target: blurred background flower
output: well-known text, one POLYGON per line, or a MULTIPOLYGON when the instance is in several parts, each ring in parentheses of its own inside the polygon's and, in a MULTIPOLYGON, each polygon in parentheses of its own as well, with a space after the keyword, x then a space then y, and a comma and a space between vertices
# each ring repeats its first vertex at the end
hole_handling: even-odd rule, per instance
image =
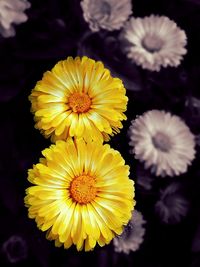
POLYGON ((185 107, 184 114, 186 118, 187 119, 190 126, 196 130, 196 134, 199 134, 200 132, 200 124, 199 127, 197 126, 199 121, 200 121, 200 98, 195 97, 195 96, 190 95, 186 97, 185 103, 185 107))
POLYGON ((27 246, 26 241, 22 236, 18 235, 13 235, 3 243, 2 247, 2 251, 6 256, 7 260, 11 263, 16 263, 26 259, 28 255, 28 250, 27 246))
POLYGON ((144 162, 146 168, 151 168, 151 171, 158 176, 171 176, 178 175, 187 171, 187 168, 191 163, 195 156, 195 138, 188 127, 180 117, 172 115, 168 112, 157 110, 153 110, 145 113, 134 121, 132 121, 132 125, 130 126, 129 133, 131 141, 128 143, 133 147, 133 151, 137 159, 144 162))
POLYGON ((26 9, 30 8, 30 3, 26 0, 0 0, 0 32, 3 36, 4 37, 11 37, 15 35, 15 30, 12 24, 20 24, 26 21, 27 21, 28 18, 26 14, 24 13, 26 9))
POLYGON ((178 223, 187 215, 189 208, 189 203, 188 201, 181 192, 181 186, 177 183, 172 183, 163 190, 160 191, 160 198, 155 205, 155 211, 161 221, 167 224, 174 224, 178 223))
POLYGON ((120 1, 116 0, 84 0, 81 2, 81 6, 83 10, 83 15, 86 22, 88 22, 90 28, 92 32, 99 31, 100 29, 109 30, 107 31, 119 30, 128 19, 132 12, 132 8, 131 1, 129 0, 124 0, 120 1))
POLYGON ((134 251, 138 250, 144 239, 145 229, 143 225, 147 222, 143 219, 143 215, 139 211, 135 210, 133 212, 132 218, 122 234, 123 235, 117 236, 119 237, 114 238, 113 242, 114 246, 114 250, 117 252, 122 252, 126 254, 128 254, 132 251, 134 251))
POLYGON ((160 16, 150 15, 152 16, 141 18, 131 18, 126 24, 122 32, 121 37, 124 47, 124 51, 130 59, 138 65, 142 66, 144 69, 148 69, 152 71, 159 71, 162 65, 164 67, 170 66, 177 67, 180 63, 183 56, 186 52, 185 46, 187 37, 184 31, 177 27, 176 23, 165 16, 160 16))
POLYGON ((154 179, 152 175, 149 170, 144 169, 144 166, 140 164, 138 164, 136 170, 136 184, 143 189, 149 191, 152 189, 152 186, 154 179))

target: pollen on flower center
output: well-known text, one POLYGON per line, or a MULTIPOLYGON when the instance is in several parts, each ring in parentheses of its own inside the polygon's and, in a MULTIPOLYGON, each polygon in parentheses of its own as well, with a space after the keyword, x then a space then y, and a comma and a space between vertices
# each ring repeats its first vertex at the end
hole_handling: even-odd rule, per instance
POLYGON ((93 177, 86 175, 80 175, 82 176, 75 177, 72 181, 70 186, 70 190, 71 196, 73 199, 75 201, 81 204, 86 204, 92 201, 96 196, 97 190, 95 186, 95 180, 93 177))
POLYGON ((91 100, 87 93, 81 92, 75 92, 70 96, 68 102, 69 100, 69 105, 73 112, 78 113, 83 113, 88 111, 91 105, 91 100))
POLYGON ((157 132, 152 138, 152 142, 155 147, 156 148, 161 151, 164 152, 168 152, 171 148, 172 144, 170 139, 166 134, 159 132, 157 132))
POLYGON ((142 45, 145 49, 151 53, 157 52, 160 51, 163 46, 163 44, 164 44, 162 39, 157 36, 148 34, 143 38, 142 43, 142 45))

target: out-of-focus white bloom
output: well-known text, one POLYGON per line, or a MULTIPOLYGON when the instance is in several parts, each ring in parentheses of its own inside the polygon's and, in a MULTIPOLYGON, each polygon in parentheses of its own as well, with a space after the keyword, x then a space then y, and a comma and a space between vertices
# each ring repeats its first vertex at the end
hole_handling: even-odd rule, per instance
POLYGON ((27 16, 24 12, 26 9, 30 7, 30 3, 26 0, 0 0, 0 34, 4 37, 10 37, 15 35, 15 30, 12 24, 20 24, 26 21, 27 21, 28 17, 27 16))
POLYGON ((122 234, 123 235, 117 236, 119 237, 114 238, 113 242, 115 251, 118 252, 122 252, 126 254, 128 254, 132 251, 134 251, 138 250, 140 246, 144 239, 145 229, 143 226, 146 222, 143 218, 142 214, 136 210, 134 210, 133 213, 132 218, 127 226, 124 230, 122 234))
POLYGON ((130 126, 129 133, 131 140, 129 144, 133 147, 133 152, 136 158, 145 163, 146 168, 151 168, 151 171, 157 175, 166 176, 166 175, 171 176, 178 175, 187 171, 187 168, 191 163, 195 156, 195 137, 190 131, 187 125, 182 121, 180 117, 173 115, 168 112, 156 110, 152 110, 145 113, 134 121, 132 121, 132 125, 130 126))
POLYGON ((99 29, 104 29, 109 31, 118 30, 123 26, 132 12, 132 9, 131 0, 119 0, 121 1, 115 0, 84 0, 81 2, 81 6, 83 11, 83 15, 85 20, 89 25, 90 29, 94 32, 101 30, 99 29))
POLYGON ((172 183, 166 188, 160 192, 160 200, 158 201, 157 202, 155 206, 155 210, 158 215, 163 222, 169 224, 175 224, 180 222, 183 217, 185 217, 188 211, 189 207, 189 203, 187 199, 179 192, 180 188, 179 184, 175 183, 172 183))
POLYGON ((143 68, 148 69, 152 71, 159 71, 162 65, 164 67, 170 66, 177 67, 180 63, 183 56, 187 51, 185 48, 187 38, 185 32, 178 27, 175 22, 171 20, 165 16, 160 16, 150 15, 152 16, 141 18, 131 18, 125 25, 124 29, 121 34, 121 40, 124 41, 124 51, 130 59, 143 68))
POLYGON ((185 102, 185 106, 186 106, 189 113, 195 120, 195 117, 198 121, 200 114, 200 99, 195 97, 191 97, 193 96, 189 97, 188 97, 185 102))
POLYGON ((13 263, 18 263, 23 260, 27 258, 28 254, 27 243, 25 239, 22 236, 18 235, 13 235, 3 243, 1 250, 6 256, 7 259, 10 263, 15 264, 13 263))
POLYGON ((191 106, 195 108, 200 109, 200 99, 199 99, 195 97, 190 97, 186 100, 185 105, 186 106, 191 106))

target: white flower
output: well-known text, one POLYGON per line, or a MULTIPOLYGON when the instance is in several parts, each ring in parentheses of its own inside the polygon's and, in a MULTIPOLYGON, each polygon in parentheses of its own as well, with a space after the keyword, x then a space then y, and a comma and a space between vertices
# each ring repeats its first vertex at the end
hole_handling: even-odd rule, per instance
POLYGON ((132 218, 122 234, 123 235, 117 236, 119 237, 114 238, 113 242, 115 251, 118 252, 122 252, 129 255, 130 251, 134 251, 138 250, 140 246, 143 241, 145 232, 145 228, 143 226, 146 222, 143 218, 142 214, 136 210, 134 210, 133 213, 132 218))
POLYGON ((160 200, 158 201, 157 202, 155 206, 155 210, 158 215, 163 222, 169 224, 175 224, 180 222, 183 217, 185 217, 188 211, 189 207, 189 203, 187 199, 179 192, 180 190, 180 185, 176 183, 172 183, 166 188, 160 192, 160 200))
POLYGON ((85 20, 89 25, 90 29, 94 32, 101 30, 99 29, 104 29, 109 31, 118 30, 123 26, 132 12, 132 9, 131 0, 98 0, 84 0, 81 2, 81 6, 83 10, 83 15, 85 20))
POLYGON ((10 37, 15 35, 15 30, 12 24, 19 24, 23 22, 27 21, 28 17, 27 16, 24 12, 26 9, 30 7, 30 3, 26 0, 0 0, 0 34, 4 37, 10 37))
POLYGON ((120 37, 124 44, 124 50, 128 57, 138 65, 142 66, 144 69, 148 69, 152 71, 159 71, 162 65, 163 67, 172 66, 177 67, 180 63, 183 56, 187 51, 184 47, 186 43, 187 38, 185 32, 178 27, 175 22, 171 20, 165 16, 160 16, 150 15, 152 16, 141 18, 131 18, 125 25, 120 37))
POLYGON ((147 168, 151 167, 151 171, 158 176, 160 175, 163 176, 170 175, 168 176, 178 175, 187 171, 187 168, 191 163, 195 156, 195 137, 190 131, 187 125, 182 121, 180 117, 172 115, 168 112, 156 110, 152 110, 145 113, 134 121, 132 121, 132 125, 130 126, 129 133, 131 140, 129 144, 133 147, 133 153, 135 154, 135 158, 139 159, 141 161, 145 162, 145 167, 147 168))

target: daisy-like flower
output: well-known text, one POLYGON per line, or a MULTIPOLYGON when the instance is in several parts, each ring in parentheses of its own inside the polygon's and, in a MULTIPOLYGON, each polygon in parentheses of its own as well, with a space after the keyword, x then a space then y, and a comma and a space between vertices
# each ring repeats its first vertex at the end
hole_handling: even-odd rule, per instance
POLYGON ((145 229, 143 226, 146 222, 143 218, 143 215, 139 212, 136 210, 134 210, 133 213, 132 218, 122 234, 122 235, 117 237, 113 239, 114 247, 114 248, 116 252, 122 252, 126 254, 128 254, 132 251, 134 251, 138 250, 144 239, 145 229))
POLYGON ((55 240, 55 245, 60 247, 63 243, 65 248, 69 248, 74 243, 79 251, 84 248, 86 252, 93 249, 97 242, 101 247, 109 243, 116 234, 121 234, 123 230, 123 226, 127 224, 131 217, 131 212, 135 206, 133 181, 128 178, 129 172, 129 166, 124 165, 124 161, 119 152, 111 148, 108 144, 104 145, 97 142, 91 142, 87 143, 81 138, 74 143, 71 138, 66 141, 58 141, 48 149, 45 149, 42 153, 45 158, 40 159, 39 163, 29 170, 28 180, 35 185, 27 189, 27 195, 24 200, 29 210, 29 217, 35 219, 39 228, 43 231, 48 230, 47 234, 47 238, 51 240, 55 240))
POLYGON ((15 30, 12 24, 20 24, 26 21, 27 21, 28 17, 27 16, 24 12, 26 9, 30 8, 30 3, 26 0, 0 0, 0 35, 1 33, 3 37, 10 37, 15 35, 15 30))
POLYGON ((45 137, 51 136, 51 141, 64 140, 69 137, 83 137, 86 141, 93 140, 105 141, 109 140, 109 135, 113 135, 118 132, 122 125, 121 121, 127 118, 123 113, 126 109, 128 99, 125 95, 125 89, 120 79, 111 77, 109 69, 108 71, 101 62, 97 62, 86 57, 81 58, 77 57, 74 59, 68 56, 67 60, 58 62, 51 71, 47 71, 44 75, 41 81, 37 83, 29 98, 32 103, 32 111, 35 115, 36 124, 35 127, 41 130, 45 137))
POLYGON ((116 1, 116 0, 84 0, 81 2, 81 6, 83 10, 83 15, 85 20, 89 25, 90 29, 94 32, 101 30, 99 29, 104 29, 109 31, 118 30, 123 26, 132 12, 132 8, 131 1, 129 0, 116 1))
POLYGON ((142 66, 142 68, 151 70, 152 71, 160 71, 161 66, 166 67, 168 66, 177 67, 182 59, 184 54, 188 51, 185 48, 187 38, 185 32, 178 27, 175 22, 171 20, 165 16, 160 16, 150 15, 152 16, 141 18, 132 18, 127 22, 121 35, 122 42, 124 45, 124 51, 130 59, 138 65, 142 66))
POLYGON ((195 138, 188 127, 180 117, 173 115, 168 112, 156 110, 146 112, 143 116, 138 117, 135 121, 132 121, 129 132, 131 140, 129 144, 133 146, 133 150, 135 157, 141 161, 145 162, 145 167, 147 168, 151 167, 151 171, 158 175, 164 176, 168 175, 169 176, 178 175, 187 171, 187 168, 191 163, 195 156, 195 138))
POLYGON ((189 203, 187 199, 179 192, 180 190, 180 185, 175 183, 172 183, 166 188, 160 192, 160 198, 157 202, 155 206, 155 210, 158 215, 163 222, 167 224, 174 224, 178 223, 182 220, 181 219, 185 217, 189 209, 189 203))

